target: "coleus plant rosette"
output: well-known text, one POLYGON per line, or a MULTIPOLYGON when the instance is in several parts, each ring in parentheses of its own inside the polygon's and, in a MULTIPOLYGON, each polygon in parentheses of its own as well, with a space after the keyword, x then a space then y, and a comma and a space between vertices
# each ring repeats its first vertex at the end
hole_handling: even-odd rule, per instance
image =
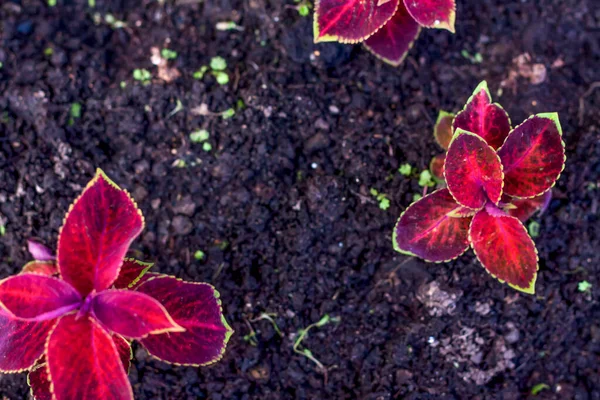
POLYGON ((396 66, 401 63, 419 35, 421 27, 445 29, 454 33, 456 0, 316 0, 314 19, 314 42, 337 41, 343 43, 358 43, 363 42, 369 51, 382 60, 392 65, 396 66))
POLYGON ((556 113, 536 114, 513 129, 507 114, 500 105, 493 103, 486 82, 482 82, 476 89, 463 110, 455 116, 448 113, 440 113, 434 132, 437 142, 447 150, 446 154, 433 159, 431 167, 434 174, 441 178, 443 187, 411 204, 399 218, 393 234, 393 243, 396 250, 402 253, 419 257, 431 262, 446 262, 458 257, 471 247, 480 262, 492 276, 518 290, 530 294, 534 293, 538 267, 537 250, 523 223, 537 211, 546 207, 550 199, 551 190, 564 168, 565 150, 560 122, 556 113))
POLYGON ((30 252, 41 259, 27 263, 20 274, 0 280, 0 372, 9 373, 29 371, 28 381, 34 398, 38 400, 133 399, 132 389, 127 377, 131 356, 131 340, 137 340, 153 356, 161 360, 179 365, 199 366, 211 364, 221 358, 232 331, 223 316, 218 293, 210 284, 186 282, 170 276, 147 272, 152 265, 125 257, 130 245, 143 229, 144 219, 133 200, 100 170, 70 208, 60 232, 56 257, 45 246, 29 241, 30 252))

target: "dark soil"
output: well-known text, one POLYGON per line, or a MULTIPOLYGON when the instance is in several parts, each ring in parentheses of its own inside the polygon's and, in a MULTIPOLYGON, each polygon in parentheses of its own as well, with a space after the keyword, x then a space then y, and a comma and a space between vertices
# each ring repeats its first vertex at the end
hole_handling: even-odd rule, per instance
MULTIPOLYGON (((311 19, 298 16, 291 0, 180 0, 176 4, 145 0, 98 0, 92 10, 84 0, 60 0, 53 9, 40 0, 3 0, 0 5, 0 222, 7 230, 0 240, 0 279, 17 272, 28 259, 26 239, 35 235, 54 247, 64 213, 98 166, 132 193, 146 216, 147 229, 134 246, 143 259, 156 261, 155 270, 190 280, 211 282, 220 290, 226 316, 236 331, 221 362, 206 368, 173 367, 151 359, 137 346, 130 376, 137 399, 527 399, 535 385, 548 384, 537 399, 600 399, 600 209, 600 90, 589 89, 600 79, 600 3, 596 0, 458 0, 457 34, 426 29, 400 68, 385 66, 361 48, 334 44, 312 45, 311 19), (403 162, 424 169, 438 149, 432 138, 433 121, 441 108, 458 111, 479 81, 486 79, 495 93, 505 81, 500 101, 517 124, 533 113, 555 111, 560 113, 568 159, 548 212, 536 219, 542 228, 536 240, 541 261, 536 296, 522 295, 489 277, 470 253, 449 264, 429 264, 394 253, 389 237, 398 216, 422 188, 396 171, 403 162), (169 62, 182 76, 168 83, 158 78, 150 59, 154 47, 177 50, 178 58, 169 62), (327 314, 340 320, 312 330, 302 343, 326 368, 326 373, 292 349, 296 333, 327 314), (513 59, 525 53, 548 70, 540 85, 522 76, 506 81, 517 70, 513 59), (210 74, 198 81, 191 75, 218 54, 227 60, 230 83, 221 87, 210 74), (199 128, 209 129, 212 152, 190 142, 188 134, 199 128), (155 78, 146 86, 132 79, 134 68, 148 68, 155 78), (382 211, 369 192, 372 187, 388 195, 392 207, 382 211), (213 113, 239 107, 233 118, 197 114, 202 103, 213 113), (215 23, 233 20, 244 30, 216 31, 215 23), (101 20, 109 13, 128 27, 116 30, 101 20), (483 55, 483 63, 474 64, 460 54, 462 50, 483 55), (82 104, 81 117, 70 120, 72 103, 82 104), (284 337, 278 335, 263 313, 271 314, 284 337), (206 251, 206 261, 197 262, 192 255, 199 249, 206 251), (585 280, 593 285, 589 292, 579 292, 578 283, 585 280), (173 114, 179 101, 183 109, 173 114)), ((26 374, 0 376, 0 394, 11 400, 27 398, 26 374)))

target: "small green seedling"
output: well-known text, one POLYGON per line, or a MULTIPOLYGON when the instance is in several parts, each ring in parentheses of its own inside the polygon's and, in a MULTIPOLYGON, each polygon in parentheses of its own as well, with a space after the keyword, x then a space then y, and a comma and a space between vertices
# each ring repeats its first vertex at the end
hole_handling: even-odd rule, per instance
POLYGON ((127 25, 125 22, 117 19, 111 14, 106 14, 104 18, 104 21, 114 29, 120 29, 126 27, 127 25))
POLYGON ((4 236, 6 233, 6 226, 4 224, 0 223, 0 236, 4 236))
POLYGON ((295 3, 297 3, 297 6, 295 7, 298 12, 300 16, 305 17, 309 15, 310 13, 310 9, 312 8, 309 3, 305 0, 294 0, 295 3))
POLYGON ((372 188, 370 190, 370 194, 376 198, 379 203, 379 208, 383 210, 387 210, 390 206, 390 202, 386 194, 382 193, 379 193, 376 189, 372 188))
POLYGON ((221 57, 217 56, 218 57, 213 57, 210 62, 210 68, 214 71, 223 71, 227 68, 227 64, 225 60, 221 57))
POLYGON ((201 80, 204 76, 206 72, 207 72, 209 68, 206 66, 202 66, 201 68, 194 72, 193 77, 194 79, 201 80))
POLYGON ((193 132, 189 135, 191 142, 195 143, 199 143, 204 142, 208 140, 210 136, 209 132, 205 129, 201 129, 193 132))
POLYGON ((578 283, 578 291, 583 293, 586 292, 590 291, 592 287, 592 284, 585 280, 578 283))
POLYGON ((544 383, 541 383, 534 385, 531 390, 531 394, 534 396, 538 395, 541 391, 550 389, 550 386, 544 383))
POLYGON ((161 51, 161 55, 163 59, 168 60, 173 60, 177 58, 178 54, 176 51, 171 50, 167 48, 163 48, 161 51))
POLYGON ((339 323, 341 319, 340 317, 331 317, 326 313, 319 321, 310 325, 304 329, 298 331, 293 347, 294 352, 308 358, 315 363, 318 367, 321 372, 326 372, 324 365, 316 358, 314 356, 310 350, 305 348, 300 348, 301 343, 308 334, 311 329, 315 327, 321 327, 326 325, 331 322, 339 323))
POLYGON ((419 178, 419 183, 418 181, 419 186, 424 187, 432 187, 436 184, 429 170, 424 170, 420 173, 419 178))
POLYGON ((204 142, 202 146, 202 149, 206 152, 210 152, 212 149, 212 145, 208 142, 204 142))
POLYGON ((48 57, 49 57, 53 55, 53 49, 52 47, 48 47, 44 49, 44 55, 48 57))
POLYGON ((48 5, 49 7, 53 7, 56 6, 57 2, 57 0, 48 0, 48 5))
POLYGON ((483 59, 482 55, 480 53, 476 53, 472 55, 465 49, 461 50, 461 55, 472 63, 474 64, 478 64, 482 63, 483 59))
POLYGON ((220 22, 215 25, 216 29, 220 31, 225 31, 234 30, 243 31, 243 27, 238 26, 235 22, 231 21, 223 21, 225 22, 220 22))
POLYGON ((71 105, 70 112, 70 118, 68 122, 69 126, 73 125, 75 121, 75 119, 79 119, 81 116, 81 107, 82 107, 80 103, 74 103, 71 105))
POLYGON ((152 78, 151 74, 148 70, 144 69, 135 69, 133 72, 133 78, 138 81, 139 81, 144 84, 149 84, 152 78))
POLYGON ((228 108, 230 109, 225 110, 221 115, 223 119, 228 119, 234 116, 235 114, 235 110, 232 108, 228 108))
POLYGON ((404 176, 408 177, 412 174, 413 168, 410 164, 406 163, 401 165, 398 171, 401 174, 404 176))
POLYGON ((274 317, 277 317, 277 314, 273 313, 261 313, 258 317, 250 321, 251 322, 256 322, 262 320, 266 320, 270 322, 273 328, 277 334, 281 337, 283 337, 283 335, 275 320, 274 321, 274 317))
POLYGON ((194 259, 198 261, 200 261, 204 260, 206 256, 205 253, 201 250, 197 250, 194 254, 194 259))
POLYGON ((539 223, 535 221, 531 221, 528 225, 528 229, 529 233, 532 238, 536 238, 539 237, 540 231, 540 225, 539 223))

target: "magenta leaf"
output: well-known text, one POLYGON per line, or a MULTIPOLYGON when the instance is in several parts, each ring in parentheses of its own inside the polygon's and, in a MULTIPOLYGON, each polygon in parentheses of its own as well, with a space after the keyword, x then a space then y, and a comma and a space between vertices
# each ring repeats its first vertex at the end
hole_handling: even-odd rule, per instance
POLYGON ((44 351, 44 344, 48 336, 56 321, 45 321, 37 322, 16 320, 3 311, 0 311, 0 372, 7 373, 12 373, 19 372, 30 369, 42 355, 44 351))
POLYGON ((40 261, 52 261, 56 260, 56 257, 50 249, 42 244, 32 239, 27 240, 28 246, 28 250, 35 260, 40 261))
POLYGON ((95 177, 88 185, 82 194, 71 207, 60 233, 58 245, 58 263, 62 278, 76 288, 83 296, 94 290, 100 291, 110 287, 117 278, 124 257, 131 243, 139 234, 143 227, 143 218, 136 205, 126 191, 122 190, 99 169, 95 177))
POLYGON ((494 149, 498 149, 503 143, 510 131, 510 120, 507 114, 501 106, 495 103, 491 104, 491 96, 487 87, 487 83, 483 80, 477 87, 468 101, 464 109, 456 115, 453 124, 455 130, 459 128, 476 134, 480 136, 494 149))
POLYGON ((507 203, 506 212, 510 215, 517 218, 523 223, 533 216, 536 212, 543 213, 548 206, 552 196, 552 191, 549 190, 540 195, 532 198, 518 199, 520 198, 511 198, 510 196, 504 195, 502 201, 507 203))
POLYGON ((117 279, 114 283, 115 288, 120 289, 124 289, 131 288, 142 279, 142 278, 153 265, 152 263, 147 263, 143 262, 130 258, 124 260, 122 267, 121 267, 119 275, 117 279))
POLYGON ((502 193, 503 177, 502 164, 494 149, 487 144, 480 136, 464 131, 459 128, 455 133, 447 153, 444 168, 444 173, 449 191, 459 204, 474 209, 482 208, 488 200, 496 204, 500 201, 502 193))
POLYGON ((117 348, 111 336, 92 318, 88 316, 77 317, 75 313, 61 318, 47 340, 46 348, 47 368, 52 386, 52 391, 56 400, 92 399, 115 400, 132 400, 133 396, 131 387, 124 368, 117 348))
POLYGON ((163 275, 148 280, 137 288, 139 292, 144 293, 156 299, 166 308, 177 324, 185 328, 185 332, 178 332, 148 336, 140 342, 148 350, 150 354, 164 361, 185 365, 205 365, 213 363, 222 358, 227 343, 233 332, 223 316, 218 292, 211 285, 204 283, 195 283, 181 281, 173 277, 163 275))
POLYGON ((510 196, 524 198, 538 196, 552 187, 560 176, 565 164, 565 150, 562 138, 562 131, 558 117, 556 113, 534 115, 511 131, 505 142, 498 151, 504 167, 505 177, 504 192, 510 196))
POLYGON ((365 41, 366 48, 383 61, 394 66, 400 65, 413 45, 420 32, 420 27, 408 13, 404 5, 401 1, 396 12, 390 21, 365 41))
POLYGON ((314 18, 314 42, 335 41, 346 43, 356 43, 364 41, 385 25, 395 13, 399 4, 399 0, 390 0, 378 5, 378 0, 316 0, 314 18))
POLYGON ((537 250, 525 227, 517 218, 506 215, 493 216, 484 208, 474 216, 470 227, 469 238, 474 251, 480 262, 491 275, 514 288, 525 293, 531 294, 535 293, 535 284, 538 266, 537 250))
POLYGON ((184 329, 175 323, 165 308, 155 299, 143 293, 124 290, 106 290, 93 297, 92 304, 93 313, 103 325, 111 331, 129 338, 140 339, 148 335, 169 332, 182 332, 184 329))
POLYGON ((82 301, 78 292, 66 282, 52 277, 28 273, 10 277, 0 281, 0 307, 16 318, 29 320, 42 321, 56 318, 65 313, 76 309, 82 301))
POLYGON ((420 257, 428 261, 439 262, 451 260, 463 254, 469 248, 468 231, 471 218, 461 205, 456 202, 447 189, 440 189, 411 204, 400 217, 394 230, 393 241, 395 249, 402 253, 420 257))
POLYGON ((433 28, 446 29, 453 33, 455 32, 455 11, 456 9, 455 0, 404 0, 404 3, 410 14, 422 27, 433 28))

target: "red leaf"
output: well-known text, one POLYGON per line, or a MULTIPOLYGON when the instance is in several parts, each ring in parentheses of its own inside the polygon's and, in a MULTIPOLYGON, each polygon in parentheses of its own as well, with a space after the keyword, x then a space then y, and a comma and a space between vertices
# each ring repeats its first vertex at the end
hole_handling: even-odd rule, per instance
POLYGON ((42 355, 44 351, 44 343, 56 321, 51 321, 33 322, 16 320, 0 310, 0 372, 6 373, 13 372, 19 372, 31 368, 42 355))
POLYGON ((58 263, 62 278, 76 288, 83 296, 94 290, 101 291, 111 286, 118 276, 123 259, 131 243, 139 234, 143 228, 143 218, 136 205, 128 194, 107 178, 102 171, 98 170, 95 177, 87 186, 82 194, 71 207, 60 233, 58 247, 58 263))
POLYGON ((47 371, 47 365, 44 357, 41 361, 36 364, 34 368, 29 372, 27 380, 29 385, 31 389, 31 394, 35 400, 52 400, 52 396, 49 379, 47 371))
POLYGON ((455 0, 404 0, 404 3, 413 18, 422 26, 432 28, 446 29, 453 33, 455 32, 455 11, 456 9, 455 0))
POLYGON ((432 174, 438 181, 445 182, 444 171, 445 157, 446 159, 445 154, 441 154, 434 157, 432 159, 430 163, 430 171, 432 174))
POLYGON ((74 313, 61 318, 56 327, 50 335, 46 344, 47 369, 49 373, 55 400, 91 399, 118 400, 133 399, 132 390, 117 349, 110 335, 99 325, 88 316, 77 318, 74 313))
POLYGON ((520 291, 531 294, 535 293, 535 282, 537 274, 538 264, 537 251, 533 242, 522 223, 516 218, 508 215, 498 216, 493 216, 484 208, 473 217, 469 233, 469 238, 474 251, 480 262, 491 275, 520 291))
POLYGON ((394 230, 393 238, 394 248, 402 253, 420 257, 428 261, 437 262, 448 261, 459 256, 469 248, 468 237, 468 229, 471 218, 460 215, 465 208, 455 202, 448 189, 440 189, 411 204, 400 217, 394 230))
POLYGON ((503 177, 502 164, 496 153, 481 137, 469 132, 464 131, 458 128, 448 150, 444 167, 444 173, 449 190, 458 203, 469 208, 478 209, 484 206, 488 199, 495 204, 499 203, 502 193, 503 177))
POLYGON ((111 331, 129 338, 139 339, 151 334, 155 334, 167 332, 180 332, 184 329, 175 323, 165 308, 155 299, 145 294, 126 290, 107 290, 97 294, 92 301, 93 313, 104 326, 111 331))
POLYGON ((58 268, 55 261, 31 261, 25 265, 22 269, 21 273, 29 273, 41 275, 52 276, 58 274, 58 268))
MULTIPOLYGON (((35 400, 52 400, 52 395, 50 386, 50 382, 47 369, 47 365, 45 357, 42 357, 38 362, 31 370, 28 375, 28 383, 31 389, 31 393, 35 400)), ((123 338, 117 335, 113 335, 112 338, 118 352, 120 360, 126 372, 130 369, 131 352, 131 348, 129 343, 123 338)))
POLYGON ((439 114, 436 123, 434 127, 434 136, 438 144, 445 150, 447 150, 454 134, 453 123, 455 116, 454 114, 441 110, 439 114))
POLYGON ((76 290, 67 283, 56 278, 28 273, 10 277, 0 281, 0 307, 4 309, 11 315, 20 319, 27 319, 40 321, 57 318, 65 313, 75 309, 81 304, 81 299, 76 290))
POLYGON ((153 265, 152 263, 147 263, 143 262, 130 258, 124 260, 122 267, 121 267, 119 275, 117 279, 114 283, 115 288, 119 289, 123 289, 132 288, 146 273, 153 265))
POLYGON ((483 81, 477 87, 467 102, 464 109, 456 115, 453 125, 455 130, 458 128, 474 133, 482 137, 492 148, 497 149, 503 144, 510 131, 510 120, 507 114, 499 104, 491 103, 491 96, 487 87, 487 83, 483 81))
POLYGON ((539 211, 541 213, 547 208, 552 196, 552 191, 549 190, 536 197, 523 199, 511 198, 508 196, 503 196, 502 202, 504 202, 506 197, 506 202, 510 204, 510 207, 505 210, 510 215, 517 218, 522 222, 526 221, 539 211))
POLYGON ((397 10, 399 4, 399 0, 391 0, 378 6, 378 0, 316 0, 315 4, 314 23, 314 42, 337 41, 344 43, 357 43, 363 41, 372 35, 389 21, 397 10))
POLYGON ((404 5, 400 2, 398 9, 390 21, 365 41, 366 48, 383 61, 394 66, 400 65, 408 52, 412 47, 414 42, 418 36, 420 31, 420 27, 408 13, 404 5))
POLYGON ((56 260, 56 257, 51 250, 47 247, 38 242, 31 239, 27 240, 28 246, 28 250, 35 260, 40 261, 52 261, 56 260))
POLYGON ((213 363, 222 358, 227 343, 233 332, 227 323, 223 316, 218 292, 209 284, 203 283, 184 282, 172 277, 163 275, 149 280, 138 287, 138 291, 153 297, 163 304, 176 322, 187 330, 183 332, 148 336, 141 341, 142 345, 148 350, 150 354, 164 361, 185 365, 205 365, 213 363))
POLYGON ((531 117, 512 131, 498 152, 504 166, 505 178, 505 193, 514 197, 533 197, 541 194, 551 188, 560 176, 565 164, 565 150, 562 138, 562 131, 557 113, 547 113, 531 117))

